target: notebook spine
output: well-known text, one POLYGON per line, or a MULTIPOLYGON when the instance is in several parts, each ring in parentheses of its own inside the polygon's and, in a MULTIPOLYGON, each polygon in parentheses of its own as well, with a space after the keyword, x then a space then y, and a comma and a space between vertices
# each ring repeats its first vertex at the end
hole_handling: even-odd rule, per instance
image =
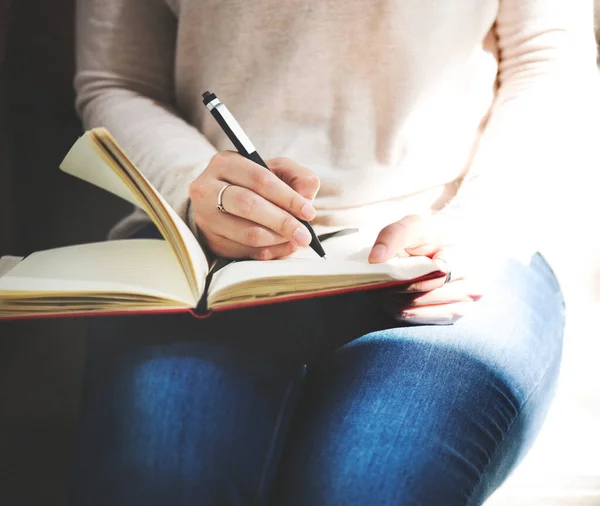
POLYGON ((202 308, 197 307, 195 308, 189 308, 188 311, 194 318, 203 320, 211 316, 212 314, 212 310, 205 310, 202 308))
POLYGON ((232 259, 217 258, 206 276, 204 289, 203 293, 196 307, 189 310, 193 316, 199 319, 203 319, 208 317, 213 313, 208 307, 208 291, 214 274, 227 265, 236 261, 232 259))
POLYGON ((213 273, 213 269, 211 269, 206 277, 204 290, 201 297, 198 302, 195 308, 190 308, 189 310, 191 314, 195 317, 199 319, 203 319, 209 316, 211 312, 208 308, 208 289, 213 273))

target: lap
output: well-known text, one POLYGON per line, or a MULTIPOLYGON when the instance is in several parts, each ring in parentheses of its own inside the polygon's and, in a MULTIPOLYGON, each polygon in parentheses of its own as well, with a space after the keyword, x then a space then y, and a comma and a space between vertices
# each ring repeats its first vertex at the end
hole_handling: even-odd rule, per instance
MULTIPOLYGON (((146 490, 146 504, 163 504, 157 494, 167 489, 171 504, 189 504, 210 488, 219 502, 246 504, 245 499, 261 497, 272 480, 282 444, 288 441, 277 482, 285 488, 334 495, 336 490, 322 484, 342 486, 333 478, 353 476, 340 472, 340 466, 365 471, 364 478, 353 483, 369 483, 398 492, 404 475, 406 483, 416 478, 406 471, 420 469, 407 449, 422 449, 422 468, 452 478, 429 460, 452 466, 454 457, 468 476, 482 478, 479 468, 492 461, 495 444, 514 422, 538 384, 543 386, 541 400, 532 403, 532 412, 540 413, 549 396, 543 378, 553 379, 559 359, 562 330, 562 303, 556 282, 539 256, 531 267, 511 265, 494 291, 479 302, 475 312, 452 326, 398 327, 383 315, 376 296, 355 295, 245 311, 197 322, 185 317, 122 318, 94 321, 86 383, 78 491, 82 494, 105 494, 119 482, 124 490, 146 490), (372 476, 390 474, 389 481, 376 481, 372 476), (491 438, 487 446, 481 443, 481 433, 491 438), (304 381, 304 394, 297 402, 299 387, 304 381), (307 379, 302 381, 305 362, 309 364, 307 379), (295 422, 289 435, 286 428, 293 416, 295 422), (447 453, 438 459, 440 444, 447 453), (477 434, 461 441, 460 434, 477 434)), ((79 504, 106 504, 81 500, 79 504)), ((122 504, 113 496, 109 503, 122 504)), ((295 504, 287 497, 284 504, 295 504)))
MULTIPOLYGON (((546 261, 539 255, 534 255, 529 266, 512 260, 487 295, 477 302, 472 312, 452 325, 398 327, 370 333, 338 350, 338 355, 342 355, 354 347, 363 347, 371 343, 375 346, 419 346, 432 350, 437 349, 440 356, 449 355, 447 361, 451 366, 453 357, 460 357, 489 370, 510 389, 519 405, 524 403, 531 390, 543 377, 552 366, 560 361, 564 326, 564 303, 559 285, 546 261)), ((450 367, 457 373, 461 371, 456 367, 450 367)))
POLYGON ((277 504, 321 504, 324 500, 341 505, 368 502, 380 504, 478 504, 501 482, 527 450, 539 429, 551 400, 561 357, 564 308, 558 285, 545 261, 537 255, 530 266, 511 263, 493 291, 479 302, 475 311, 454 325, 402 327, 372 332, 339 348, 332 357, 309 372, 281 464, 275 495, 277 504), (288 496, 287 490, 297 490, 295 496, 288 496))
POLYGON ((221 344, 211 333, 212 325, 190 325, 186 319, 140 318, 96 321, 93 326, 83 394, 81 423, 73 491, 73 504, 123 506, 133 504, 159 505, 232 504, 244 505, 265 495, 265 488, 271 481, 283 441, 280 436, 286 430, 304 373, 304 365, 295 361, 284 364, 272 356, 250 349, 240 350, 235 341, 221 344))

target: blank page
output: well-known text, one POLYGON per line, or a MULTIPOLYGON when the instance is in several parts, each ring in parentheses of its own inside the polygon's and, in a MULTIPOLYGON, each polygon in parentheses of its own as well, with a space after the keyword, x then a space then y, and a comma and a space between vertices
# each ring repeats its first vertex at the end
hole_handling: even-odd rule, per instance
POLYGON ((309 248, 304 248, 288 258, 270 261, 245 261, 229 264, 215 274, 211 281, 209 289, 209 306, 213 303, 226 304, 226 299, 234 299, 272 297, 297 293, 316 292, 336 288, 393 281, 410 280, 423 277, 438 271, 438 265, 427 257, 396 257, 383 264, 369 264, 367 260, 373 239, 371 230, 363 233, 344 236, 329 240, 323 244, 327 254, 327 259, 320 258, 309 248))
POLYGON ((6 274, 21 261, 22 261, 23 257, 9 256, 5 256, 0 259, 0 277, 6 274))
POLYGON ((137 239, 133 240, 110 241, 53 249, 35 253, 23 260, 0 279, 0 298, 30 297, 43 294, 56 296, 98 293, 121 293, 146 295, 174 301, 189 308, 195 306, 196 302, 191 290, 175 256, 169 245, 164 240, 137 239))
POLYGON ((99 147, 93 140, 89 134, 85 134, 79 138, 70 150, 60 165, 61 170, 69 174, 84 180, 97 186, 125 200, 144 210, 144 204, 127 186, 122 179, 111 167, 100 151, 99 147))
POLYGON ((124 153, 106 129, 97 128, 87 132, 78 139, 60 165, 61 170, 89 182, 130 202, 145 211, 161 231, 165 239, 169 240, 182 263, 181 267, 185 270, 195 295, 198 299, 204 288, 204 280, 208 272, 208 263, 200 245, 188 227, 124 153), (117 159, 111 159, 111 155, 117 159))

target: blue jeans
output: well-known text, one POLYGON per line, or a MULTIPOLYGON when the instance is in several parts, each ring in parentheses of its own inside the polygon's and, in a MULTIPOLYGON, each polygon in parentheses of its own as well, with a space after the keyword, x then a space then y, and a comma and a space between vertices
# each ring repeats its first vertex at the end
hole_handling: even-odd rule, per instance
POLYGON ((477 305, 472 314, 449 326, 399 326, 382 311, 380 294, 352 294, 222 313, 200 322, 186 315, 129 317, 95 319, 89 342, 79 449, 72 497, 74 506, 301 505, 479 505, 500 484, 528 450, 543 421, 553 395, 560 364, 565 307, 556 279, 542 256, 536 255, 528 266, 511 261, 496 286, 477 305))

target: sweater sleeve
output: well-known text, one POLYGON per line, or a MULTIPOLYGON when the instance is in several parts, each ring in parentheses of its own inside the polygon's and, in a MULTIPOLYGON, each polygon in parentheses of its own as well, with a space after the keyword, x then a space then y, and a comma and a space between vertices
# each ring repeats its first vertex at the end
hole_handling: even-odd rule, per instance
POLYGON ((78 0, 76 23, 76 73, 75 77, 76 105, 86 129, 102 126, 109 130, 145 175, 198 236, 197 230, 189 209, 188 186, 204 169, 216 150, 199 131, 177 114, 174 93, 174 68, 177 25, 175 17, 163 0, 78 0))
POLYGON ((499 69, 496 99, 466 175, 453 200, 439 212, 450 242, 482 242, 490 244, 490 248, 510 255, 528 253, 544 242, 544 234, 560 232, 561 212, 571 206, 573 200, 586 199, 585 182, 591 168, 597 169, 596 156, 592 137, 599 110, 597 98, 599 87, 593 24, 593 0, 500 0, 496 24, 499 53, 499 69))

